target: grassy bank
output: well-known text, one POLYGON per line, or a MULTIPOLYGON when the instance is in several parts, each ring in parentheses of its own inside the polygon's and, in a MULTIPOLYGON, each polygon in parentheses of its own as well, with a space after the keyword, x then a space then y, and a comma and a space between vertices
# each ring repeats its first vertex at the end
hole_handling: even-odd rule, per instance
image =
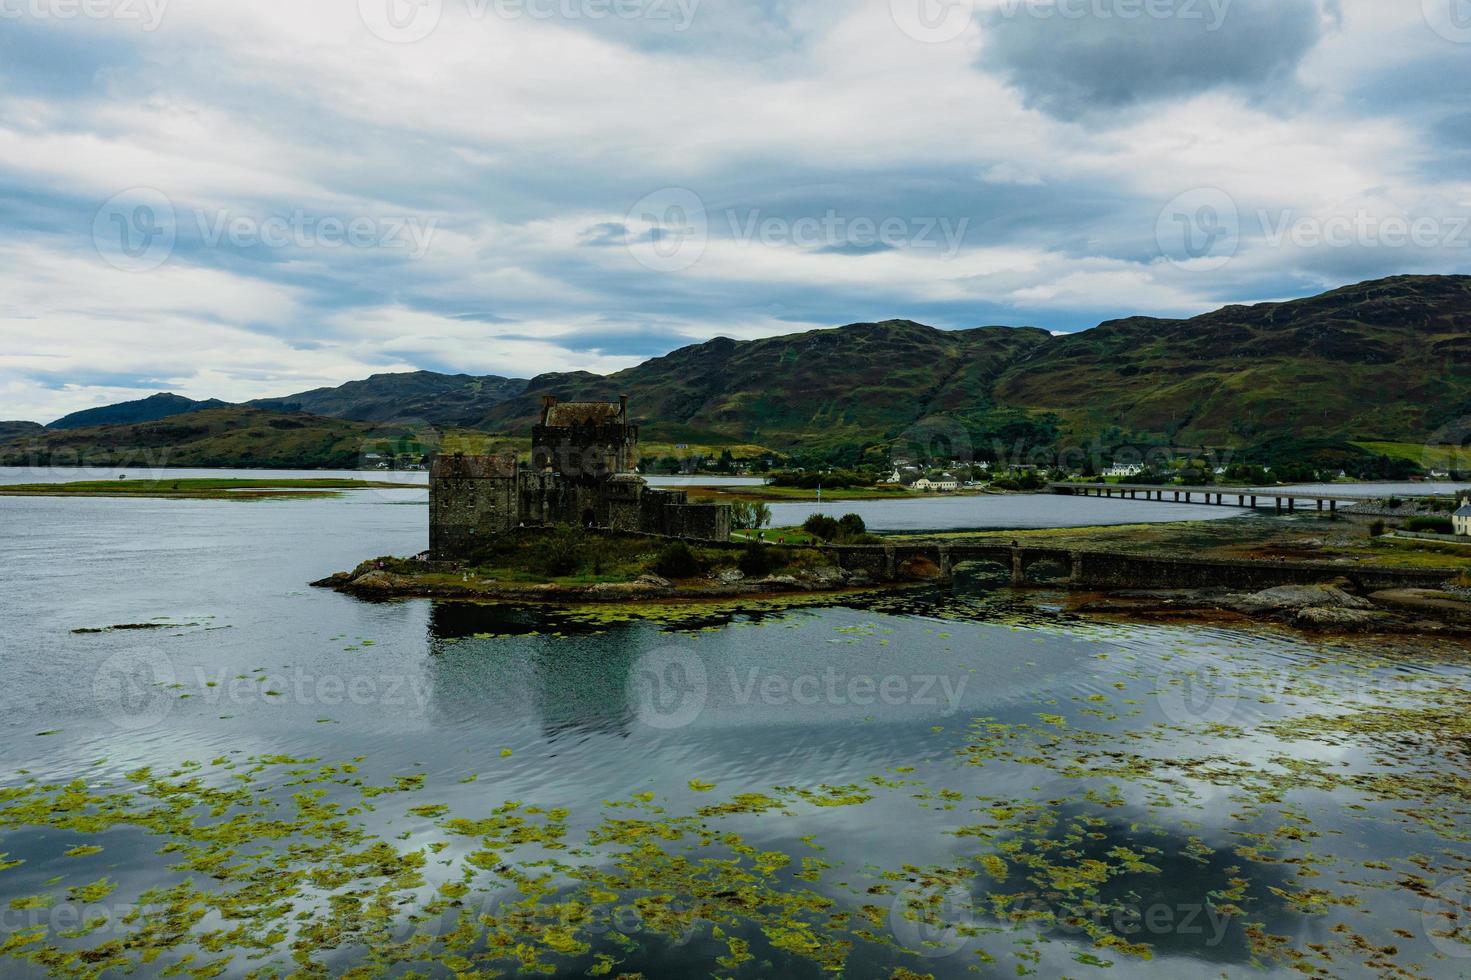
POLYGON ((1285 517, 1253 516, 1227 520, 1074 528, 891 536, 898 540, 939 540, 1005 544, 1016 541, 1023 545, 1115 551, 1128 554, 1258 560, 1359 562, 1402 567, 1463 567, 1471 571, 1471 556, 1465 547, 1435 541, 1373 536, 1367 523, 1345 520, 1334 521, 1313 517, 1285 517))
POLYGON ((423 490, 422 486, 394 482, 338 478, 270 479, 236 478, 181 478, 177 479, 83 481, 0 486, 0 495, 21 496, 44 496, 137 497, 183 499, 220 499, 243 500, 288 497, 294 498, 339 496, 342 491, 370 489, 423 490))
MULTIPOLYGON (((706 487, 692 486, 687 488, 691 498, 714 502, 727 502, 737 500, 775 502, 818 502, 816 490, 793 487, 763 486, 706 487)), ((937 494, 911 490, 895 485, 824 489, 820 498, 822 502, 844 502, 849 501, 921 499, 960 495, 964 493, 937 494)))

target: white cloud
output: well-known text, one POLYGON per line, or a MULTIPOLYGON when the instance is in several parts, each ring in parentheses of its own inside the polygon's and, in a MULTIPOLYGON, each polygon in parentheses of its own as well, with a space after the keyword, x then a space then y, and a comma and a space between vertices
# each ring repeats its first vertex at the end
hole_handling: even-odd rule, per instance
POLYGON ((196 397, 251 398, 341 382, 376 371, 430 366, 524 376, 548 370, 615 370, 641 359, 606 338, 655 324, 665 337, 758 336, 896 315, 951 325, 1010 321, 1070 330, 1119 314, 1179 315, 1417 264, 1445 272, 1471 269, 1465 250, 1328 250, 1263 244, 1258 213, 1322 219, 1349 211, 1459 216, 1471 189, 1451 149, 1427 139, 1428 126, 1459 107, 1458 77, 1412 98, 1389 91, 1396 74, 1459 51, 1427 27, 1415 3, 1343 0, 1283 91, 1268 99, 1214 86, 1137 109, 1071 123, 1028 107, 1007 80, 977 64, 988 39, 979 21, 947 43, 922 43, 897 27, 889 0, 700 4, 688 33, 656 24, 471 17, 465 4, 449 0, 441 27, 419 43, 393 45, 371 35, 353 3, 194 1, 170 5, 158 32, 112 23, 19 23, 36 58, 7 69, 0 95, 0 171, 10 232, 0 251, 0 416, 44 418, 166 386, 196 397), (719 226, 693 268, 663 275, 641 266, 624 247, 587 245, 588 228, 621 222, 635 200, 670 185, 695 189, 718 224, 727 209, 797 220, 835 207, 851 215, 946 220, 967 230, 953 248, 839 249, 740 242, 719 226), (211 248, 191 232, 197 214, 262 217, 291 213, 412 220, 434 229, 422 258, 378 248, 211 248), (181 239, 170 261, 150 273, 124 274, 99 261, 89 235, 100 202, 135 185, 159 188, 179 211, 181 239), (1162 207, 1183 190, 1222 188, 1244 216, 1239 253, 1228 264, 1163 262, 1154 232, 1162 207), (69 85, 47 87, 48 58, 69 85))

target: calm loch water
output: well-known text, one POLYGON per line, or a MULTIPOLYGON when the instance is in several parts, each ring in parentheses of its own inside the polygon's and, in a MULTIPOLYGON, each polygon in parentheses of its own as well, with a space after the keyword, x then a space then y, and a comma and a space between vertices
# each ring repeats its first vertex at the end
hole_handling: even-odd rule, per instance
POLYGON ((805 976, 1462 976, 1471 973, 1467 656, 1449 643, 1357 644, 1245 629, 1088 623, 1061 612, 1063 596, 995 590, 979 571, 948 589, 792 609, 543 610, 420 602, 364 603, 305 585, 372 555, 422 549, 424 508, 388 492, 261 502, 0 498, 0 733, 0 976, 306 975, 805 976))

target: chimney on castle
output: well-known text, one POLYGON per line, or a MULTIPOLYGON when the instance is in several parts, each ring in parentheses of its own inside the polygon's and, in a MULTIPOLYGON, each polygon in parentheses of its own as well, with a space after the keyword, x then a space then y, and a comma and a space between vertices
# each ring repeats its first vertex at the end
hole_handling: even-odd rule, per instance
POLYGON ((626 426, 628 422, 628 408, 629 396, 625 394, 619 396, 620 409, 623 422, 626 426))

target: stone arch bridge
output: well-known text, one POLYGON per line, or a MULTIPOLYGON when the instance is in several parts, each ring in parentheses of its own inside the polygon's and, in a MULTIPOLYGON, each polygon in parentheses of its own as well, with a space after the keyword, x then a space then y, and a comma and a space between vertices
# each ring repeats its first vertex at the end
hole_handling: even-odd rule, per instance
MULTIPOLYGON (((1065 571, 1065 584, 1077 588, 1111 589, 1182 588, 1226 588, 1258 590, 1287 585, 1313 584, 1343 578, 1365 592, 1402 588, 1440 588, 1459 573, 1456 568, 1404 568, 1353 563, 1197 558, 1178 556, 1153 556, 1115 552, 983 542, 913 541, 870 545, 828 545, 819 549, 846 571, 863 571, 876 581, 895 581, 910 577, 934 577, 905 575, 923 562, 937 570, 940 581, 952 580, 957 567, 971 563, 986 563, 1009 568, 1012 586, 1034 585, 1033 569, 1044 564, 1065 571)), ((1058 584, 1058 577, 1048 576, 1047 584, 1058 584)))

